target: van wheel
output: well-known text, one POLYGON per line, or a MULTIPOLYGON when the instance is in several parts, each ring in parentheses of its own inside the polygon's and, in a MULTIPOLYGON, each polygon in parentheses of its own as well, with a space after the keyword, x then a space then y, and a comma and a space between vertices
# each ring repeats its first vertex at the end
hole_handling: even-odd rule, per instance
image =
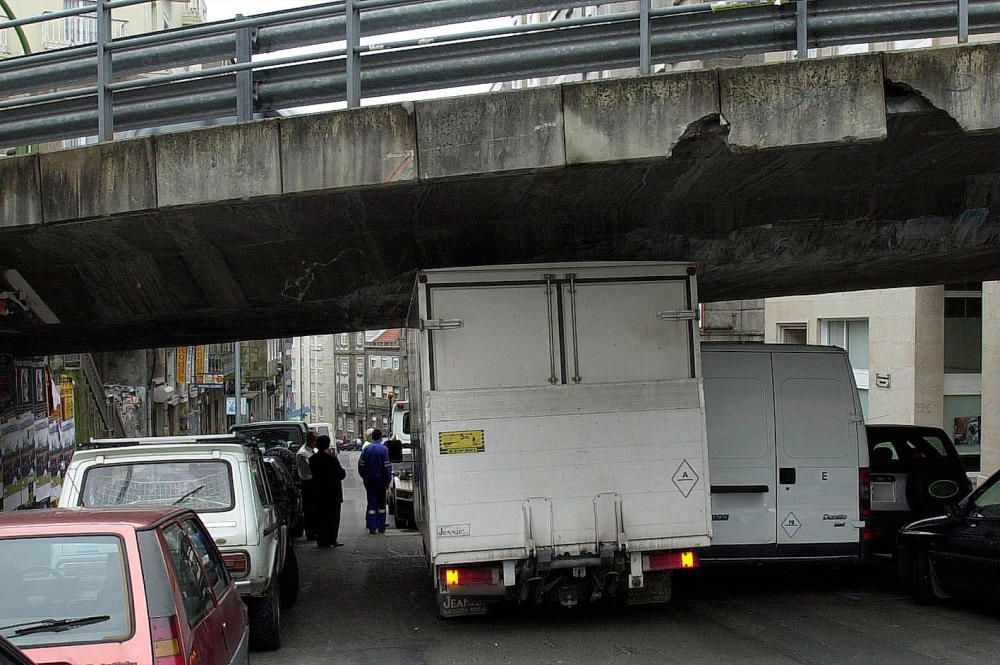
POLYGON ((296 603, 299 591, 299 568, 294 548, 289 545, 286 555, 285 564, 280 576, 281 577, 280 592, 280 603, 282 609, 289 609, 296 603))
POLYGON ((912 591, 914 600, 917 604, 924 605, 933 603, 939 599, 937 592, 935 591, 933 579, 933 572, 927 551, 914 552, 912 570, 912 591))
POLYGON ((281 618, 280 599, 280 585, 279 576, 275 575, 266 594, 263 598, 255 599, 248 605, 250 636, 250 645, 254 650, 265 651, 277 650, 281 646, 280 623, 281 618))

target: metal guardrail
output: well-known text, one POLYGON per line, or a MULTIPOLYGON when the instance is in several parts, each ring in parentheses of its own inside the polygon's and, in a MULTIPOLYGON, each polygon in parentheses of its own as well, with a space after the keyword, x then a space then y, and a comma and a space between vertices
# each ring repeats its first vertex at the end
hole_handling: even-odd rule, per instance
POLYGON ((588 15, 578 2, 515 0, 351 0, 112 40, 111 9, 150 0, 98 0, 95 6, 0 23, 0 29, 96 11, 98 43, 0 61, 0 145, 14 145, 93 135, 109 141, 118 132, 207 120, 251 120, 256 114, 315 104, 346 101, 348 106, 358 106, 362 98, 469 85, 637 67, 641 73, 651 72, 654 64, 791 51, 804 58, 811 49, 851 44, 952 36, 966 42, 970 34, 1000 33, 1000 0, 726 0, 654 8, 651 0, 637 0, 637 10, 588 15), (406 31, 473 21, 554 11, 553 20, 422 39, 391 39, 406 31), (254 61, 254 55, 337 42, 325 51, 254 61), (149 76, 154 73, 193 64, 200 70, 149 76), (364 36, 376 36, 379 42, 361 44, 364 36))

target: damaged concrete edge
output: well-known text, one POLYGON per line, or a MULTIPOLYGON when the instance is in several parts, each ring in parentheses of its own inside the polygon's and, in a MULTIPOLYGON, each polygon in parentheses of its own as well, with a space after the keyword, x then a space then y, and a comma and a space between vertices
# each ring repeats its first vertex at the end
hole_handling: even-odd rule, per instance
POLYGON ((905 98, 896 101, 896 111, 903 113, 936 110, 946 115, 965 133, 1000 130, 1000 105, 992 101, 1000 98, 1000 44, 975 44, 908 51, 888 52, 882 53, 884 78, 887 89, 901 91, 905 98))

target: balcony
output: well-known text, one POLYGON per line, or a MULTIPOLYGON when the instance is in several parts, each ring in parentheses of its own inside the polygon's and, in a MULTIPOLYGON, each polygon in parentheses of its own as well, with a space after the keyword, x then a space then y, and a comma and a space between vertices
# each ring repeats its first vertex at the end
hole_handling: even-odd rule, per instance
MULTIPOLYGON (((42 24, 42 45, 44 49, 59 49, 81 44, 94 43, 97 39, 97 26, 96 15, 78 15, 46 22, 42 24)), ((128 36, 128 20, 112 19, 112 39, 128 36)))

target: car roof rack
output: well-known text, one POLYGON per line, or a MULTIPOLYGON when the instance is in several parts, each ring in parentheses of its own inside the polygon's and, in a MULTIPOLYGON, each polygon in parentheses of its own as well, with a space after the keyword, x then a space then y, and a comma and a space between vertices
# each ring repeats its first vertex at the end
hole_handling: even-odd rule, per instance
POLYGON ((92 438, 89 442, 78 444, 77 449, 84 450, 106 449, 147 445, 185 445, 203 443, 232 443, 257 448, 256 442, 249 438, 235 434, 204 435, 182 436, 151 437, 111 438, 92 438))

